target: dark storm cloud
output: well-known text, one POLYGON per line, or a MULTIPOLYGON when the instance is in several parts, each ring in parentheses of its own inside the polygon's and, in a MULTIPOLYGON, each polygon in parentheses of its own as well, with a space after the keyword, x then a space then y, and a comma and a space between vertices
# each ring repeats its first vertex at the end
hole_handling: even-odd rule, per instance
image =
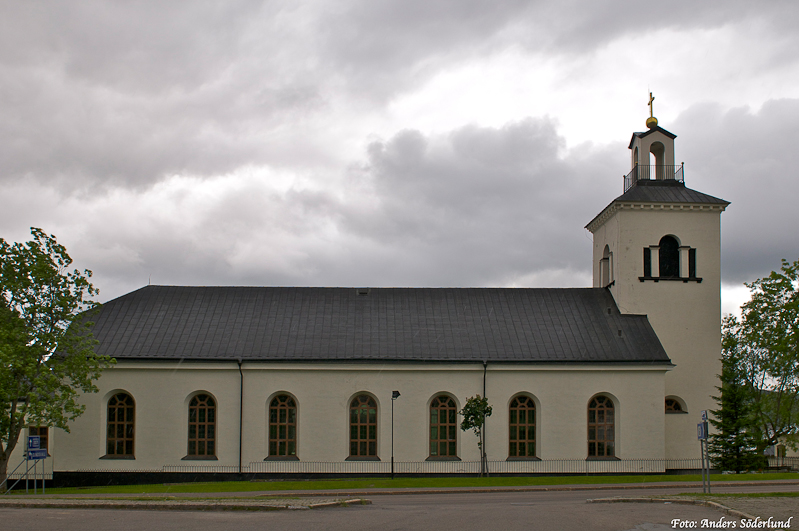
POLYGON ((722 239, 723 279, 725 283, 738 284, 759 278, 780 267, 781 257, 793 261, 799 258, 799 218, 795 201, 799 194, 799 182, 794 155, 796 151, 795 140, 799 125, 799 100, 795 99, 769 100, 756 112, 746 107, 724 110, 718 105, 710 103, 694 105, 679 116, 672 129, 680 132, 678 158, 682 152, 686 163, 686 182, 688 186, 730 201, 731 205, 722 216, 722 239))
MULTIPOLYGON (((722 7, 678 1, 655 13, 645 7, 619 3, 449 0, 354 0, 347 2, 298 4, 291 2, 153 2, 5 3, 0 9, 0 159, 2 181, 25 177, 57 185, 63 190, 93 191, 116 186, 141 188, 174 174, 204 177, 227 173, 248 165, 327 167, 335 160, 337 147, 319 131, 333 134, 328 119, 352 112, 367 114, 406 91, 415 89, 442 69, 515 46, 554 57, 587 54, 617 38, 663 28, 720 27, 743 18, 761 34, 782 35, 792 2, 731 2, 722 7)), ((774 57, 761 58, 767 64, 797 59, 777 46, 774 57)))

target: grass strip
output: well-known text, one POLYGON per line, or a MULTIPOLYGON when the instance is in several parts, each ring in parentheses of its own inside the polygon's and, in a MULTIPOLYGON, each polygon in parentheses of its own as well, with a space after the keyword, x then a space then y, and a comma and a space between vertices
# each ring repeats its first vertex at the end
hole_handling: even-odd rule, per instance
MULTIPOLYGON (((366 478, 313 480, 307 481, 257 481, 192 483, 63 488, 47 488, 47 494, 156 494, 179 493, 214 493, 268 491, 288 491, 388 489, 422 488, 426 489, 447 488, 468 488, 565 485, 585 484, 590 485, 608 485, 624 483, 634 484, 638 483, 642 484, 658 482, 701 482, 701 475, 637 475, 633 476, 557 476, 535 477, 447 477, 380 479, 366 478)), ((764 474, 711 475, 711 481, 715 482, 799 479, 799 473, 770 473, 764 474)), ((18 490, 13 494, 21 494, 18 490)))

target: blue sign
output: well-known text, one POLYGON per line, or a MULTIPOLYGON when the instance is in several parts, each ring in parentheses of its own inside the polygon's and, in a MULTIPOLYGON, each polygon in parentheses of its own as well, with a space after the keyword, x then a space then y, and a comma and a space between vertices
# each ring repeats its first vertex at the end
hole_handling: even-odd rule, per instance
POLYGON ((34 450, 28 450, 27 455, 27 460, 38 460, 47 458, 47 449, 36 449, 34 450))
POLYGON ((697 424, 697 434, 698 440, 705 440, 708 438, 707 427, 707 423, 703 422, 697 424))
POLYGON ((40 449, 40 436, 29 436, 28 438, 28 442, 27 449, 30 450, 36 450, 40 449))

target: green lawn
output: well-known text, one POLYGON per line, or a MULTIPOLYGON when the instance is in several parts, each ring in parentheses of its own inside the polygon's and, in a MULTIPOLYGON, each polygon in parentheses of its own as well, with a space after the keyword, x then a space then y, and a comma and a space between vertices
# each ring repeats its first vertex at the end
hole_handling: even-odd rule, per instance
POLYGON ((799 492, 771 492, 767 493, 714 493, 710 494, 694 493, 684 493, 677 496, 705 497, 720 498, 726 497, 731 498, 750 498, 773 497, 799 497, 799 492))
MULTIPOLYGON (((152 494, 175 493, 218 493, 264 491, 298 491, 305 490, 419 488, 428 489, 462 487, 534 486, 588 484, 648 483, 655 482, 701 482, 701 475, 639 475, 635 476, 560 476, 538 477, 501 477, 479 478, 474 477, 367 479, 337 479, 306 481, 261 481, 165 484, 46 489, 48 494, 152 494)), ((763 474, 711 475, 711 481, 754 481, 788 479, 799 480, 799 473, 770 473, 763 474)))

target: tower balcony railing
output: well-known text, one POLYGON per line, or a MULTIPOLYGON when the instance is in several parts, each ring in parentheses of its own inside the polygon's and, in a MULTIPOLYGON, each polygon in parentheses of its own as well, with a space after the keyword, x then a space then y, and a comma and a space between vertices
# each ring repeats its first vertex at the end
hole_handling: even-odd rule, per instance
POLYGON ((655 180, 684 182, 684 164, 678 165, 635 165, 631 172, 624 176, 624 192, 628 191, 637 182, 643 180, 655 180))

